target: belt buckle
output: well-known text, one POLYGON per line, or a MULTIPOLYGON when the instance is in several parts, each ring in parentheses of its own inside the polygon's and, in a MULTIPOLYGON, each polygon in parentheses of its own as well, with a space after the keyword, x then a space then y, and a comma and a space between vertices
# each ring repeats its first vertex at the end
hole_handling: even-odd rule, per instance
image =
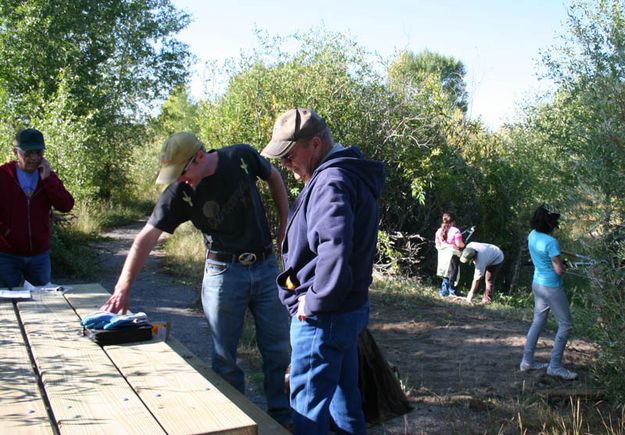
POLYGON ((238 256, 238 260, 242 265, 247 266, 251 265, 256 262, 257 258, 256 254, 247 252, 243 253, 238 256))

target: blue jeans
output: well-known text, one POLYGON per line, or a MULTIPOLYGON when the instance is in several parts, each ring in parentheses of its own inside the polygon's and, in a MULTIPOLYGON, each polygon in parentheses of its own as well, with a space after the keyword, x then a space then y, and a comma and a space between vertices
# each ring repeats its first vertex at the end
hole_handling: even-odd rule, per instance
POLYGON ((293 410, 293 434, 328 434, 331 417, 336 427, 336 433, 362 434, 367 432, 358 383, 359 364, 358 359, 358 337, 368 323, 369 307, 368 303, 356 310, 344 313, 325 313, 314 315, 300 322, 295 315, 291 320, 291 344, 292 348, 290 377, 291 403, 293 410))
POLYGON ((51 274, 50 251, 32 256, 20 256, 4 253, 0 253, 0 287, 6 287, 10 288, 22 286, 23 279, 36 286, 45 285, 51 281, 51 274))
POLYGON ((528 363, 534 362, 534 354, 536 345, 545 323, 550 310, 552 311, 558 325, 551 356, 550 367, 555 368, 562 367, 562 361, 565 348, 572 326, 572 319, 567 298, 563 287, 548 287, 533 283, 532 288, 535 302, 534 309, 534 317, 528 333, 523 356, 523 360, 528 363))
POLYGON ((269 414, 280 423, 286 424, 290 421, 291 413, 284 385, 284 377, 289 362, 288 345, 288 313, 279 301, 277 287, 275 281, 278 271, 275 255, 247 267, 238 263, 227 263, 206 259, 202 290, 202 301, 204 312, 210 326, 212 343, 212 368, 217 373, 241 392, 245 393, 245 381, 243 372, 236 362, 237 348, 244 324, 246 309, 250 309, 255 321, 257 344, 263 359, 264 387, 269 414))
POLYGON ((450 296, 454 296, 455 294, 455 288, 453 287, 453 283, 450 282, 449 278, 445 277, 442 281, 441 284, 441 288, 439 291, 439 295, 443 297, 450 296))

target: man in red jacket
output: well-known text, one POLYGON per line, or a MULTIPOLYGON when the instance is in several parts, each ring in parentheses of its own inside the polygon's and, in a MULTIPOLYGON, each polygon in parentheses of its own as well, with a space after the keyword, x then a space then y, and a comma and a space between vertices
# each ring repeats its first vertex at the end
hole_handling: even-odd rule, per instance
POLYGON ((30 128, 18 132, 14 141, 14 152, 17 160, 0 165, 0 287, 18 287, 24 279, 34 285, 43 285, 50 282, 51 274, 49 245, 51 233, 51 208, 64 212, 70 211, 74 204, 74 199, 51 168, 49 163, 44 157, 45 144, 43 134, 38 130, 30 128))

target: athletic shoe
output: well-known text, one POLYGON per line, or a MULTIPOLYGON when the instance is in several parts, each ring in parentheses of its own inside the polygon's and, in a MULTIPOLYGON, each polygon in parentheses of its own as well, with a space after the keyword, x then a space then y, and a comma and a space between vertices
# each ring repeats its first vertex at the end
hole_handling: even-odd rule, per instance
POLYGON ((547 369, 547 375, 554 377, 558 377, 565 380, 574 380, 578 378, 578 374, 563 367, 554 368, 550 367, 547 368, 547 369))
POLYGON ((523 360, 520 364, 520 371, 525 372, 525 371, 534 370, 539 370, 548 368, 549 363, 544 363, 538 362, 528 363, 524 361, 523 360))

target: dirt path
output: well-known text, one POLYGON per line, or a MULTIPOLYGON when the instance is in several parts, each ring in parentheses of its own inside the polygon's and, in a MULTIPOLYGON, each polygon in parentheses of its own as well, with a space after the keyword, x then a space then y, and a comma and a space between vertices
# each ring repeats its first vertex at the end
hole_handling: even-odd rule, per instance
MULTIPOLYGON (((517 404, 530 402, 538 396, 555 398, 585 392, 589 367, 596 351, 592 344, 574 339, 569 343, 565 357, 565 364, 580 374, 580 380, 571 382, 559 381, 545 375, 544 371, 520 373, 518 367, 529 323, 507 319, 496 312, 480 306, 471 306, 461 299, 432 301, 417 298, 390 304, 377 293, 372 296, 370 330, 389 361, 397 367, 414 409, 409 414, 370 428, 370 434, 453 434, 518 433, 517 404)), ((210 363, 209 329, 198 302, 201 276, 194 287, 184 286, 159 269, 159 259, 164 255, 159 244, 150 257, 133 287, 131 310, 146 312, 151 320, 172 321, 172 334, 200 358, 210 363)), ((144 223, 140 222, 105 233, 107 239, 95 245, 103 270, 96 279, 108 290, 112 290, 134 237, 144 223)), ((548 361, 554 333, 547 333, 538 343, 537 360, 548 361)), ((262 408, 266 405, 257 383, 248 382, 247 396, 262 408)), ((541 416, 525 416, 524 424, 532 423, 531 419, 541 416)), ((251 372, 245 361, 241 361, 247 375, 251 372)))

